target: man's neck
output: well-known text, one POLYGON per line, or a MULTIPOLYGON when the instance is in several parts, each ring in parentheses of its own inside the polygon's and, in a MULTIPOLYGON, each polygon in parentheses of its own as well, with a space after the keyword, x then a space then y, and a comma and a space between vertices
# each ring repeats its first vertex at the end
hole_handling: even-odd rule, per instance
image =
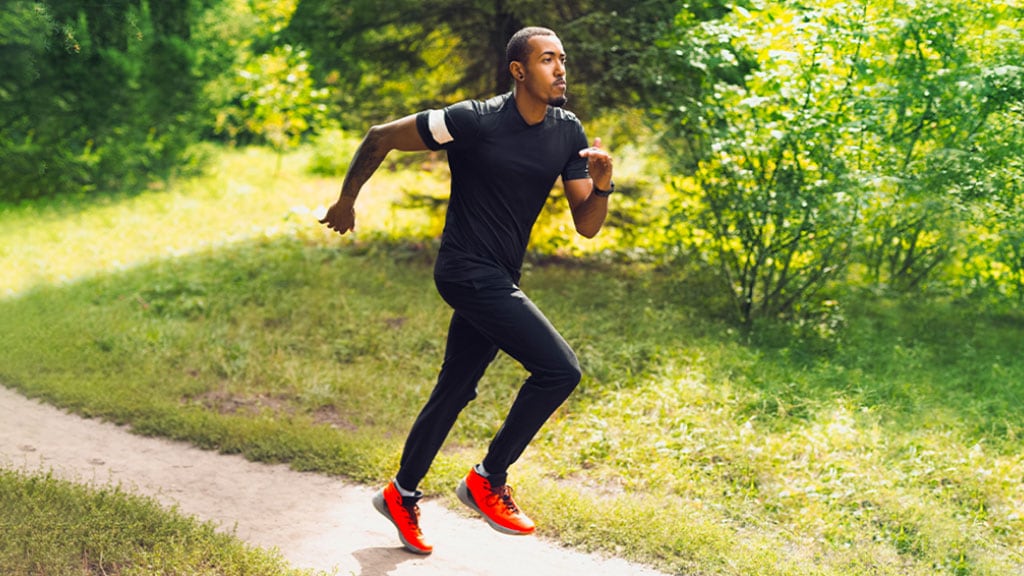
POLYGON ((521 116, 528 125, 534 125, 542 123, 547 113, 548 104, 531 97, 524 91, 513 89, 513 95, 517 108, 521 116))

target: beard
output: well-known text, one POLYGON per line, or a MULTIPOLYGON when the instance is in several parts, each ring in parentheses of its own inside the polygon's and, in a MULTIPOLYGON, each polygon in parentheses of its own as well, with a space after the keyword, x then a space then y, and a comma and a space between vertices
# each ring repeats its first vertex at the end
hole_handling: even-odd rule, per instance
POLYGON ((560 108, 564 106, 567 102, 567 96, 561 96, 553 97, 548 99, 548 105, 553 107, 560 108))

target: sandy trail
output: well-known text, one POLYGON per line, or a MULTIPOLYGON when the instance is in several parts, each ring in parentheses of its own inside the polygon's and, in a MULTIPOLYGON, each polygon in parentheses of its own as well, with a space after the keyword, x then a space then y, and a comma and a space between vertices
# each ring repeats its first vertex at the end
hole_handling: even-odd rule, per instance
POLYGON ((333 572, 341 576, 406 576, 410 575, 545 576, 657 576, 661 573, 617 559, 582 554, 537 537, 510 537, 495 532, 479 519, 461 516, 432 501, 422 503, 422 526, 436 548, 430 557, 415 556, 402 550, 391 524, 373 510, 370 500, 374 490, 326 476, 293 471, 282 465, 266 465, 195 448, 187 444, 133 435, 123 427, 75 416, 0 386, 0 467, 49 471, 59 477, 92 484, 120 484, 125 490, 153 497, 166 506, 176 505, 181 512, 215 524, 253 545, 278 549, 294 566, 333 572))

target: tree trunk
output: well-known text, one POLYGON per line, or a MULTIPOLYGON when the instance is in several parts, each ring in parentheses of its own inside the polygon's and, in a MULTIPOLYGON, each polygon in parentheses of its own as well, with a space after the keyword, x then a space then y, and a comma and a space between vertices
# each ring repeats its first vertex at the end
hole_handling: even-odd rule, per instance
POLYGON ((510 77, 506 60, 506 46, 510 37, 522 27, 522 23, 509 9, 506 0, 494 0, 494 24, 491 32, 490 49, 494 61, 493 94, 500 94, 506 92, 510 89, 510 77))

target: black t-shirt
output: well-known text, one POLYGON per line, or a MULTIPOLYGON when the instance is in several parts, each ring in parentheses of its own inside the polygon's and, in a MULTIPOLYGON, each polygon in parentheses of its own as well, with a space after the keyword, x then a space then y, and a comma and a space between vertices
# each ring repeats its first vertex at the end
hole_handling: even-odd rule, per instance
POLYGON ((421 137, 430 149, 446 149, 452 178, 450 199, 435 274, 447 280, 470 280, 487 274, 496 266, 517 280, 532 228, 558 176, 565 181, 589 177, 586 160, 577 153, 588 146, 584 130, 575 115, 561 108, 549 107, 543 122, 530 126, 521 116, 509 92, 486 101, 464 101, 439 110, 428 110, 417 114, 417 127, 421 137))

